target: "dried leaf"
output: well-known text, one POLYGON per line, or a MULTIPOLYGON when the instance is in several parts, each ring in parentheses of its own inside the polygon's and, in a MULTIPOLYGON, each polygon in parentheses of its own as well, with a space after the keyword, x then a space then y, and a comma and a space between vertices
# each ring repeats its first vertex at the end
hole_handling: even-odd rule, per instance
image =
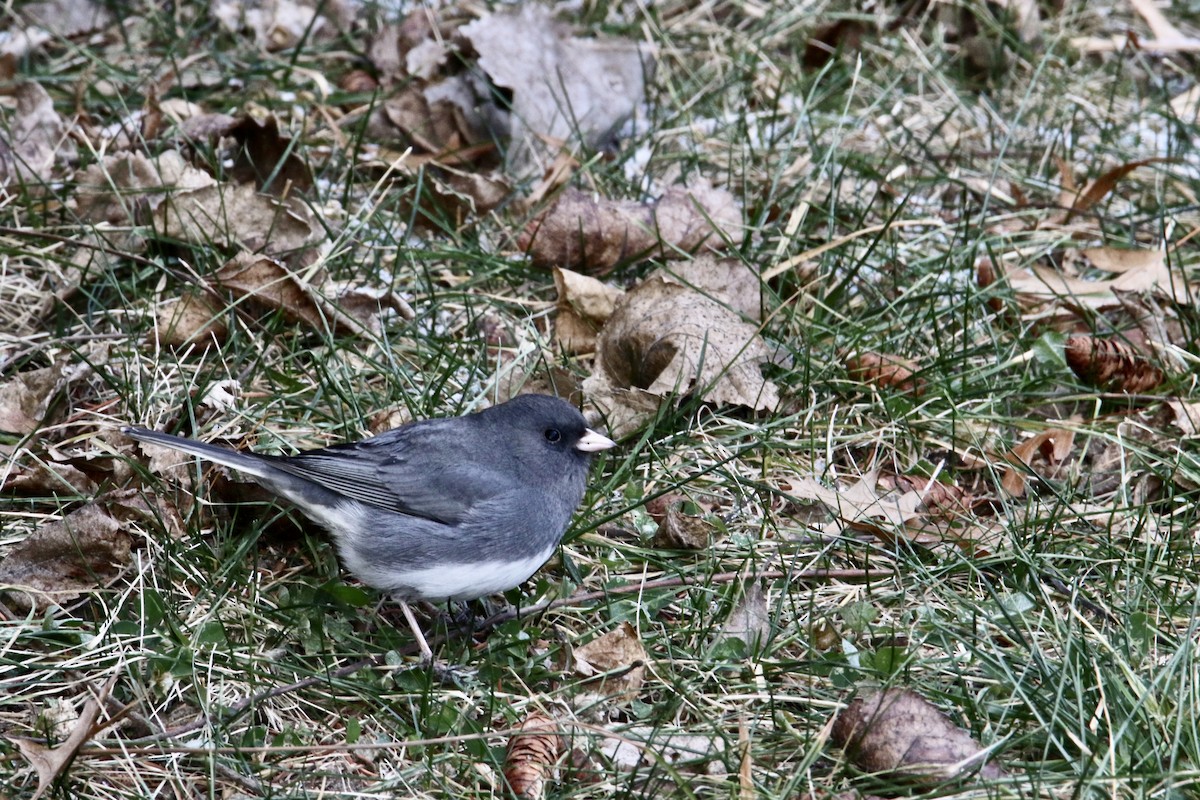
POLYGON ((1164 373, 1126 343, 1112 339, 1105 339, 1083 335, 1069 337, 1065 346, 1065 354, 1068 365, 1080 379, 1092 385, 1111 391, 1118 391, 1130 394, 1148 393, 1161 385, 1165 378, 1164 373))
POLYGON ((615 768, 632 774, 648 767, 657 770, 667 767, 672 773, 704 774, 717 778, 725 774, 722 758, 725 752, 725 741, 719 736, 682 733, 664 733, 661 728, 634 726, 622 731, 622 736, 606 738, 601 745, 601 750, 615 768))
POLYGON ((563 352, 574 355, 594 352, 598 332, 610 317, 622 292, 594 278, 567 270, 554 268, 554 278, 558 296, 554 334, 556 343, 563 352))
POLYGON ((222 344, 228 332, 221 309, 206 295, 196 292, 189 292, 174 300, 169 301, 160 306, 156 313, 155 340, 170 347, 184 347, 194 344, 222 344))
POLYGON ((15 738, 13 740, 22 754, 36 770, 38 777, 38 787, 29 800, 37 800, 53 789, 55 782, 75 757, 79 749, 91 737, 101 710, 100 703, 96 698, 90 697, 86 700, 82 710, 69 737, 56 747, 49 748, 31 739, 15 738))
POLYGON ((41 609, 51 603, 62 604, 114 579, 129 561, 132 540, 119 521, 107 511, 94 504, 87 504, 60 520, 43 524, 32 534, 14 547, 0 563, 0 585, 8 586, 12 602, 22 608, 41 609))
POLYGON ((1006 459, 1012 466, 1007 469, 1001 481, 1001 486, 1012 497, 1022 497, 1026 487, 1026 477, 1030 472, 1047 478, 1063 464, 1073 451, 1075 434, 1073 430, 1056 428, 1044 431, 1015 446, 1006 459), (1035 461, 1040 456, 1041 469, 1035 468, 1035 461))
POLYGON ((787 478, 791 494, 799 498, 819 501, 841 519, 851 523, 881 520, 902 530, 908 522, 919 515, 923 497, 920 492, 912 490, 897 494, 880 493, 878 487, 879 471, 874 469, 857 482, 844 489, 828 488, 812 477, 787 478))
POLYGON ((914 376, 919 368, 915 361, 897 356, 873 352, 866 352, 848 358, 846 362, 848 374, 852 379, 873 384, 882 388, 893 388, 899 391, 919 396, 924 393, 925 380, 914 376))
POLYGON ((1200 433, 1200 402, 1187 402, 1177 398, 1165 401, 1173 416, 1173 422, 1180 430, 1185 437, 1192 437, 1200 433))
POLYGON ((565 27, 554 20, 550 8, 537 3, 523 3, 513 10, 489 14, 459 29, 478 55, 477 65, 496 85, 512 96, 509 128, 508 173, 520 179, 542 175, 558 149, 547 142, 569 142, 577 137, 587 147, 596 148, 613 135, 644 99, 644 81, 653 76, 654 63, 650 47, 620 39, 584 39, 573 37, 565 27))
POLYGON ((598 676, 599 682, 598 691, 614 696, 622 702, 634 699, 643 684, 648 657, 634 627, 628 622, 622 622, 617 628, 575 649, 572 654, 572 662, 575 673, 587 678, 598 676))
POLYGON ((1082 254, 1099 270, 1116 274, 1114 278, 1091 280, 1069 276, 1049 267, 1039 265, 1030 270, 1011 268, 1007 275, 1008 284, 1026 304, 1057 300, 1082 308, 1097 309, 1120 305, 1120 293, 1153 292, 1181 303, 1189 303, 1187 284, 1183 276, 1169 269, 1165 252, 1161 250, 1123 250, 1115 248, 1093 248, 1083 250, 1082 254))
POLYGON ((809 69, 820 69, 839 51, 853 53, 858 51, 864 35, 868 29, 862 22, 856 19, 842 18, 819 27, 809 36, 802 58, 802 64, 809 69))
POLYGON ((302 324, 315 330, 331 330, 341 333, 352 333, 364 330, 379 332, 384 317, 393 313, 409 320, 416 314, 403 299, 390 290, 343 286, 338 304, 326 300, 317 290, 324 282, 322 273, 305 278, 277 259, 241 252, 219 269, 213 276, 217 284, 231 291, 238 297, 249 297, 265 308, 281 312, 290 322, 302 324))
POLYGON ((77 362, 69 365, 62 363, 49 367, 17 373, 0 384, 0 431, 24 435, 33 433, 49 421, 45 419, 55 396, 72 382, 91 374, 91 367, 85 362, 77 362))
POLYGON ((550 780, 552 769, 565 748, 558 721, 540 712, 533 712, 527 716, 516 733, 509 739, 503 769, 505 778, 513 794, 523 800, 540 800, 545 794, 546 783, 550 780))
POLYGON ((653 547, 660 549, 703 550, 709 547, 716 534, 716 527, 701 515, 688 514, 684 512, 682 503, 674 503, 667 508, 653 540, 653 547))
POLYGON ((38 83, 26 82, 20 84, 12 93, 16 100, 16 110, 5 131, 8 136, 0 136, 0 188, 15 183, 35 185, 42 183, 52 178, 55 165, 73 160, 78 154, 73 140, 67 136, 67 126, 55 110, 52 99, 38 83))
POLYGON ((611 429, 620 436, 638 427, 664 397, 699 393, 703 400, 718 405, 741 405, 757 410, 774 411, 780 399, 777 387, 762 377, 761 368, 770 355, 755 326, 742 321, 736 313, 698 292, 656 276, 649 278, 621 298, 598 340, 594 372, 584 383, 585 393, 607 418, 611 429))
POLYGON ((678 258, 704 247, 721 248, 740 226, 741 216, 734 199, 727 191, 702 184, 669 189, 655 205, 596 197, 572 188, 564 191, 550 208, 527 226, 519 238, 518 245, 528 252, 534 265, 542 268, 563 267, 591 273, 605 274, 621 264, 655 255, 665 258, 678 258))
POLYGON ((224 246, 241 245, 247 249, 275 254, 298 251, 322 235, 309 210, 298 198, 279 199, 260 194, 251 184, 218 184, 210 175, 187 164, 178 152, 170 149, 152 161, 141 154, 121 153, 108 156, 100 163, 92 165, 80 175, 74 201, 79 214, 90 222, 107 222, 114 226, 151 222, 161 236, 199 244, 224 246))
POLYGON ((1007 774, 999 765, 987 762, 988 752, 935 707, 916 693, 905 689, 888 689, 869 696, 855 699, 834 720, 830 737, 860 769, 870 773, 889 773, 923 783, 935 783, 959 777, 977 769, 984 780, 997 780, 1007 774))
POLYGON ((106 27, 113 23, 113 16, 102 4, 88 0, 49 0, 45 2, 31 2, 19 4, 15 9, 24 20, 39 27, 52 34, 55 38, 71 39, 106 27))
POLYGON ((293 192, 309 193, 313 186, 313 178, 308 166, 296 155, 292 138, 281 135, 277 119, 273 115, 260 122, 246 114, 228 129, 227 134, 238 142, 237 157, 230 174, 238 182, 253 182, 258 191, 266 191, 276 196, 286 196, 293 192))
POLYGON ((771 630, 771 622, 766 595, 759 582, 753 580, 748 582, 740 600, 722 626, 716 638, 720 641, 732 639, 740 640, 746 647, 751 654, 767 641, 771 630))
POLYGON ((1110 170, 1085 186, 1072 200, 1068 206, 1072 214, 1088 211, 1111 192, 1122 179, 1135 170, 1140 167, 1156 163, 1174 163, 1177 159, 1160 157, 1125 163, 1110 170))
POLYGON ((247 28, 253 35, 257 46, 270 52, 292 48, 304 40, 312 41, 331 36, 334 30, 329 21, 317 13, 317 8, 291 0, 274 0, 261 4, 245 2, 238 0, 214 0, 209 11, 228 32, 236 34, 247 28))
POLYGON ((695 258, 674 262, 655 271, 653 275, 660 277, 667 283, 675 283, 688 287, 725 305, 747 319, 758 321, 762 319, 763 304, 762 281, 758 272, 743 261, 735 258, 720 258, 710 253, 700 253, 695 258))

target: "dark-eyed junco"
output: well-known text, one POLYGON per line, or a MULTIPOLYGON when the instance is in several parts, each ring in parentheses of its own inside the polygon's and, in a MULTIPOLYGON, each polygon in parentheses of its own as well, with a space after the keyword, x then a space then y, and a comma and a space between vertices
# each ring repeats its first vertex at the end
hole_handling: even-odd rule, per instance
POLYGON ((172 448, 238 470, 287 500, 331 531, 345 567, 362 581, 396 596, 427 661, 433 658, 406 601, 473 599, 513 588, 529 578, 552 555, 584 493, 591 455, 616 443, 588 428, 581 413, 565 401, 545 395, 521 395, 507 402, 463 417, 418 421, 361 441, 281 457, 240 452, 138 427, 123 427, 122 431, 135 439, 172 448))

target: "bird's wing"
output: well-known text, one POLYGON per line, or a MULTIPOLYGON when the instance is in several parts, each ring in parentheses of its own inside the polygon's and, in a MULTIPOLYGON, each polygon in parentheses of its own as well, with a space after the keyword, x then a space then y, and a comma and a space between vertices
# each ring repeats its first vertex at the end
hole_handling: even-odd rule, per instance
POLYGON ((305 452, 273 461, 273 466, 351 499, 379 508, 448 524, 459 521, 475 506, 514 488, 514 481, 504 475, 498 462, 486 453, 474 452, 455 436, 457 430, 439 430, 440 426, 429 430, 402 429, 356 443, 305 452))

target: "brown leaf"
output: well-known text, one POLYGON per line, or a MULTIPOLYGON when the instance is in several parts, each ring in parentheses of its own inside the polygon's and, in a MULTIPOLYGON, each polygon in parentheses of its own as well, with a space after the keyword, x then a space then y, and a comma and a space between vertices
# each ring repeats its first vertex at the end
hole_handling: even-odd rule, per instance
POLYGON ((1080 379, 1090 384, 1107 390, 1135 394, 1149 393, 1158 387, 1165 379, 1164 373, 1126 343, 1112 339, 1103 339, 1091 336, 1079 335, 1067 338, 1065 353, 1068 364, 1080 379))
POLYGON ((53 34, 56 38, 71 39, 106 27, 112 23, 114 17, 102 4, 88 0, 49 0, 45 2, 33 2, 23 3, 14 9, 25 20, 53 34))
POLYGON ((1140 167, 1156 163, 1175 163, 1177 159, 1161 157, 1156 157, 1138 161, 1128 162, 1110 170, 1085 186, 1073 199, 1069 206, 1071 214, 1084 212, 1089 210, 1112 191, 1118 182, 1135 170, 1140 167))
POLYGON ((1172 420, 1185 437, 1193 437, 1200 433, 1200 402, 1186 402, 1176 397, 1165 402, 1172 414, 1172 420))
POLYGON ((720 258, 711 253, 700 253, 695 258, 674 262, 655 271, 653 275, 660 277, 666 282, 686 286, 725 305, 745 318, 758 321, 762 319, 762 281, 757 271, 738 258, 720 258))
POLYGON ((230 173, 235 180, 242 182, 253 182, 258 191, 266 191, 275 196, 285 196, 295 192, 306 194, 313 188, 313 178, 308 166, 297 155, 291 138, 281 135, 278 120, 272 115, 261 122, 245 114, 226 132, 238 142, 237 157, 230 173))
POLYGON ((166 302, 157 309, 154 340, 175 349, 198 343, 204 346, 223 343, 228 332, 221 309, 207 296, 198 292, 189 292, 176 299, 166 302))
POLYGON ((0 384, 0 432, 20 434, 30 434, 49 422, 47 415, 52 408, 54 398, 71 384, 91 374, 91 367, 85 360, 71 364, 61 363, 48 367, 17 373, 0 384))
POLYGON ((552 768, 565 748, 559 724, 554 718, 539 712, 533 712, 526 717, 517 733, 510 737, 505 756, 503 772, 512 793, 523 800, 539 800, 544 796, 547 781, 551 778, 552 768))
POLYGON ((882 388, 891 388, 920 397, 924 392, 925 381, 915 375, 919 367, 915 361, 894 355, 871 352, 866 352, 849 357, 846 364, 849 375, 852 379, 873 384, 882 388))
POLYGON ((621 291, 594 278, 555 267, 554 278, 558 296, 554 334, 556 343, 563 352, 574 355, 594 352, 598 333, 613 313, 616 301, 623 295, 621 291))
MULTIPOLYGON (((69 737, 56 747, 47 747, 31 739, 15 738, 13 740, 22 754, 34 768, 38 777, 38 787, 29 800, 38 800, 53 788, 54 783, 75 757, 79 750, 93 734, 101 710, 100 701, 90 696, 85 702, 82 710, 69 737)), ((107 695, 110 688, 106 688, 103 693, 107 695)))
POLYGON ((1080 251, 1097 270, 1115 274, 1111 279, 1087 279, 1064 274, 1056 269, 1041 265, 1034 266, 1033 271, 1010 267, 1006 277, 1011 287, 1025 305, 1055 301, 1086 309, 1099 309, 1121 305, 1120 294, 1150 292, 1183 303, 1190 303, 1183 275, 1168 268, 1165 250, 1127 250, 1115 248, 1093 248, 1080 251))
POLYGON ((649 278, 621 298, 599 338, 593 374, 584 382, 585 393, 608 418, 610 427, 618 436, 637 428, 658 405, 653 398, 680 397, 697 392, 704 401, 718 405, 738 405, 765 411, 775 410, 779 401, 778 387, 763 378, 761 368, 770 355, 755 326, 742 321, 737 314, 716 301, 690 289, 656 276, 649 278))
POLYGON ((686 514, 681 503, 674 503, 668 507, 659 525, 653 541, 653 547, 660 549, 703 550, 708 548, 716 534, 716 527, 701 515, 686 514))
POLYGON ((51 603, 62 604, 114 579, 129 561, 132 540, 119 521, 107 511, 94 504, 88 504, 72 512, 59 521, 46 523, 11 550, 0 563, 0 583, 9 587, 11 600, 21 608, 40 609, 51 603))
POLYGON ((509 174, 521 180, 541 175, 560 148, 552 143, 580 141, 588 148, 597 148, 627 120, 643 100, 645 81, 653 78, 654 62, 651 47, 622 39, 587 39, 571 36, 569 29, 554 20, 551 9, 539 3, 522 3, 514 9, 487 14, 459 29, 477 55, 477 67, 511 98, 508 125, 507 165, 509 174))
POLYGON ((0 136, 0 188, 15 182, 36 185, 51 179, 56 164, 72 160, 77 154, 74 141, 67 136, 67 126, 55 110, 53 101, 38 83, 26 82, 20 84, 12 93, 16 100, 16 108, 4 136, 0 136))
POLYGON ((1026 487, 1026 477, 1029 472, 1046 477, 1050 477, 1063 464, 1073 451, 1075 434, 1073 430, 1056 428, 1044 431, 1015 446, 1006 459, 1012 466, 1007 469, 1001 481, 1002 488, 1012 497, 1022 497, 1026 487))
POLYGON ((343 287, 337 304, 327 300, 316 290, 324 283, 322 273, 306 279, 279 260, 267 256, 241 252, 214 273, 214 281, 239 297, 249 297, 265 308, 283 313, 286 319, 319 331, 330 330, 343 334, 364 331, 379 331, 385 316, 393 313, 411 320, 416 314, 401 297, 389 290, 360 287, 343 287))
POLYGON ((847 18, 843 18, 821 26, 814 30, 806 44, 802 59, 803 66, 809 69, 817 69, 825 65, 839 50, 852 54, 858 50, 867 28, 860 20, 847 18))
POLYGON ((277 199, 260 194, 251 184, 218 184, 210 175, 187 164, 177 151, 171 150, 160 154, 152 161, 139 153, 113 153, 80 173, 73 201, 81 217, 93 223, 107 222, 114 226, 151 223, 161 236, 204 245, 217 244, 224 247, 239 244, 249 250, 282 253, 295 252, 322 235, 309 210, 298 198, 277 199))
POLYGON ((599 682, 598 691, 615 696, 623 702, 634 699, 643 684, 648 657, 634 627, 628 622, 622 622, 617 628, 575 649, 572 654, 573 671, 586 678, 597 677, 599 682))
POLYGON ((737 639, 744 643, 748 652, 754 652, 767 641, 771 630, 771 622, 766 595, 758 581, 752 579, 747 584, 742 596, 722 626, 716 637, 718 641, 737 639))
POLYGON ((700 184, 693 186, 673 187, 654 205, 596 197, 572 188, 564 191, 550 208, 525 227, 517 244, 529 254, 534 265, 542 268, 563 267, 591 273, 605 274, 621 264, 655 255, 665 258, 678 258, 704 247, 721 248, 741 223, 740 213, 732 196, 727 191, 700 184))
POLYGON ((815 500, 821 503, 841 519, 847 522, 882 520, 901 529, 912 519, 918 516, 923 494, 913 490, 897 493, 880 492, 878 486, 879 473, 875 469, 847 488, 828 488, 812 477, 796 477, 787 479, 791 494, 799 498, 815 500))
POLYGON ((923 783, 936 783, 958 777, 977 769, 984 780, 997 780, 1007 774, 999 765, 987 762, 988 752, 935 707, 915 692, 904 689, 888 689, 869 696, 857 698, 838 714, 832 726, 831 738, 861 770, 871 773, 891 773, 923 783))

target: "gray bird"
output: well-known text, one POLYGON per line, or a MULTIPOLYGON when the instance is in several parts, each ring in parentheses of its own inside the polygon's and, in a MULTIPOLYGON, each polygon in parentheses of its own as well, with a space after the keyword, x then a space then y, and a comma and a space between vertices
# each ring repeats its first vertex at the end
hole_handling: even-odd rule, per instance
POLYGON ((362 441, 278 456, 240 452, 138 427, 123 427, 122 432, 138 440, 171 448, 238 470, 295 505, 306 515, 330 530, 345 568, 365 583, 396 596, 426 661, 433 656, 407 603, 411 600, 470 600, 513 588, 528 579, 553 555, 583 495, 592 454, 616 446, 612 440, 588 428, 580 411, 557 397, 529 394, 463 417, 418 421, 362 441))

